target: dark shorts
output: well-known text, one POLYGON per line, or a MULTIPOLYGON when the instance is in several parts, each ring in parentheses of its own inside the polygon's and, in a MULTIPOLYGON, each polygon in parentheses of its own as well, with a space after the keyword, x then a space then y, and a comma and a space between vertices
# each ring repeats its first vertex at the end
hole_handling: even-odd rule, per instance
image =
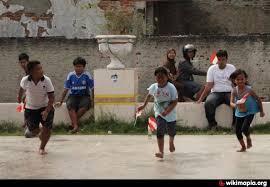
POLYGON ((86 108, 88 110, 90 107, 90 96, 72 96, 70 95, 67 100, 66 105, 68 109, 68 110, 75 109, 73 110, 77 111, 81 108, 86 108))
POLYGON ((176 134, 176 121, 170 122, 168 122, 164 119, 160 117, 158 117, 156 118, 157 124, 157 138, 160 138, 164 137, 165 133, 167 132, 169 136, 174 137, 176 134))
POLYGON ((52 129, 54 116, 54 109, 51 110, 48 115, 46 121, 43 121, 41 113, 45 110, 45 107, 40 109, 35 110, 29 109, 25 109, 24 113, 25 123, 30 131, 32 131, 39 128, 39 124, 41 123, 43 127, 45 127, 49 129, 52 129))

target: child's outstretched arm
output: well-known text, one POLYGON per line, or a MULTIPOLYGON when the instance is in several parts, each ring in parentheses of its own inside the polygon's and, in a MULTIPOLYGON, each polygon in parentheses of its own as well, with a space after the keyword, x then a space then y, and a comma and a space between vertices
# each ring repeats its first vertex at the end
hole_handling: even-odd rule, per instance
POLYGON ((207 82, 202 94, 199 99, 196 103, 201 103, 206 97, 210 92, 214 85, 214 82, 207 82))
POLYGON ((55 104, 56 107, 60 107, 62 104, 65 98, 67 93, 67 92, 70 90, 65 88, 62 94, 61 99, 60 101, 55 104))
POLYGON ((256 93, 252 90, 251 89, 250 95, 254 97, 258 103, 260 112, 260 116, 262 117, 266 116, 265 115, 263 108, 262 102, 260 98, 261 97, 258 97, 256 93))
POLYGON ((235 95, 233 90, 231 93, 230 100, 230 104, 231 108, 235 108, 236 106, 235 102, 234 104, 235 99, 234 101, 235 95))
POLYGON ((142 110, 146 107, 152 96, 149 94, 148 94, 145 99, 144 102, 144 104, 143 105, 138 107, 137 111, 141 111, 142 110))
POLYGON ((178 100, 173 100, 169 105, 162 113, 162 114, 160 115, 165 116, 171 112, 176 106, 178 102, 178 100))

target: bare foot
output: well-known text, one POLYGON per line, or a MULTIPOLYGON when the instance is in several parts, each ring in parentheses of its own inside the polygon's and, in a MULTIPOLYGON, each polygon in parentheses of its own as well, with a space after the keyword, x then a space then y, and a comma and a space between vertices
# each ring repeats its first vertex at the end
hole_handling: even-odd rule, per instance
POLYGON ((173 143, 170 143, 169 148, 170 152, 174 152, 175 151, 175 147, 173 143))
POLYGON ((73 128, 72 124, 71 126, 70 124, 67 128, 69 129, 67 130, 72 130, 73 128))
POLYGON ((70 133, 73 134, 78 133, 79 129, 80 128, 75 128, 71 130, 70 133))
POLYGON ((247 138, 247 149, 251 148, 252 146, 252 142, 250 138, 247 138))
POLYGON ((49 154, 43 149, 39 149, 39 154, 42 155, 49 154))
POLYGON ((159 152, 154 154, 156 155, 155 156, 159 158, 163 158, 163 153, 159 152))
POLYGON ((236 151, 238 152, 246 152, 246 148, 243 148, 243 147, 239 150, 236 151))

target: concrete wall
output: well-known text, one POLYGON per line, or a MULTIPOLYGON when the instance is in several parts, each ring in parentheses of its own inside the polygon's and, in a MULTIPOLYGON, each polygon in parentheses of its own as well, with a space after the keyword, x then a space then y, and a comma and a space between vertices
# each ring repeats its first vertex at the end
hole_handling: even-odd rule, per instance
MULTIPOLYGON (((204 104, 184 103, 178 103, 176 110, 177 110, 177 125, 192 127, 203 128, 207 127, 207 121, 205 115, 204 108, 204 104)), ((17 122, 17 124, 23 124, 23 113, 16 112, 16 108, 18 104, 14 103, 0 103, 0 121, 6 121, 17 122)), ((232 111, 229 107, 225 105, 221 105, 221 106, 217 108, 216 115, 216 119, 219 125, 219 126, 226 127, 230 128, 232 120, 232 111)), ((70 121, 67 110, 65 104, 61 107, 55 109, 55 114, 54 123, 58 124, 62 122, 70 123, 70 121)), ((253 121, 252 125, 264 124, 270 122, 270 103, 263 103, 265 114, 266 114, 264 118, 260 118, 258 113, 253 121)), ((93 110, 91 110, 84 116, 83 120, 87 118, 91 115, 93 115, 93 110)), ((153 103, 149 103, 145 111, 149 111, 153 107, 153 103)), ((116 112, 128 113, 129 111, 120 110, 116 112)))
MULTIPOLYGON (((24 120, 24 113, 22 112, 17 112, 16 109, 18 105, 17 103, 0 103, 0 121, 14 122, 18 125, 22 125, 24 120)), ((63 122, 66 123, 70 123, 71 121, 69 117, 68 110, 66 109, 66 105, 64 102, 63 105, 60 107, 59 108, 55 108, 55 112, 54 121, 55 124, 59 124, 63 122)), ((90 109, 82 118, 82 120, 89 118, 89 117, 94 115, 93 112, 94 112, 93 109, 90 109)))
MULTIPOLYGON (((36 1, 22 0, 0 0, 0 37, 42 37, 59 36, 67 38, 93 38, 96 34, 107 33, 104 29, 105 18, 104 17, 104 10, 110 7, 117 7, 121 6, 126 9, 130 9, 136 7, 136 3, 131 0, 128 1, 124 0, 117 1, 99 0, 40 0, 36 1)), ((142 3, 137 3, 138 7, 142 3)))
POLYGON ((154 14, 159 20, 155 22, 157 27, 157 34, 208 34, 226 34, 235 35, 249 33, 270 33, 270 0, 180 0, 176 1, 170 0, 172 1, 161 1, 148 3, 154 5, 154 14))
MULTIPOLYGON (((155 81, 153 73, 155 68, 164 62, 167 49, 173 46, 177 51, 177 61, 183 60, 180 52, 182 47, 185 43, 193 43, 198 49, 194 64, 198 69, 207 70, 209 66, 209 59, 210 55, 214 49, 224 48, 228 51, 229 57, 229 62, 233 64, 238 68, 242 68, 246 70, 249 75, 249 81, 260 97, 261 96, 266 97, 266 102, 270 97, 270 35, 255 35, 251 36, 248 35, 244 36, 215 36, 167 37, 149 38, 136 44, 133 53, 126 60, 126 68, 137 68, 139 79, 139 101, 142 101, 146 93, 146 88, 155 81)), ((30 54, 31 59, 37 59, 42 62, 45 72, 52 80, 55 87, 57 99, 59 99, 63 88, 63 83, 69 71, 73 70, 72 62, 75 57, 82 56, 88 61, 87 68, 93 74, 94 69, 105 68, 108 63, 108 58, 99 53, 97 43, 93 40, 70 40, 55 38, 23 39, 5 39, 1 38, 0 43, 0 102, 15 102, 19 82, 23 73, 16 62, 18 54, 22 52, 26 52, 30 54)), ((201 83, 205 83, 205 77, 194 76, 196 80, 201 83)))
POLYGON ((58 36, 62 36, 68 38, 91 38, 96 34, 101 32, 101 26, 104 22, 103 10, 98 7, 99 0, 42 0, 36 1, 22 0, 6 0, 4 1, 0 1, 0 37, 35 37, 58 36))
POLYGON ((92 38, 94 35, 99 34, 103 31, 102 26, 105 22, 104 17, 104 11, 111 7, 122 7, 127 10, 141 9, 142 12, 154 10, 154 13, 147 13, 147 19, 152 20, 156 20, 160 33, 163 34, 167 30, 173 30, 172 34, 215 34, 219 33, 226 34, 265 33, 270 33, 270 0, 183 0, 179 1, 175 0, 171 0, 155 2, 159 7, 152 9, 153 3, 149 0, 147 7, 144 0, 40 0, 36 1, 22 0, 0 0, 0 37, 37 37, 60 36, 68 38, 92 38))

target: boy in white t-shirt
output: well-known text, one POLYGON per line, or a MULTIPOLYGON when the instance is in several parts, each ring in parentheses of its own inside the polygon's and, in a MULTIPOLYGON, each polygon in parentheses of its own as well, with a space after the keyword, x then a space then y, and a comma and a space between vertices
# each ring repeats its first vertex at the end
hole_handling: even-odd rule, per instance
POLYGON ((39 61, 31 61, 27 64, 27 68, 30 75, 23 77, 20 84, 20 88, 17 99, 20 104, 22 101, 22 96, 25 91, 26 98, 26 103, 24 115, 26 125, 30 132, 32 136, 36 135, 40 132, 39 139, 40 137, 41 142, 39 150, 40 155, 46 154, 45 147, 50 137, 54 116, 54 110, 53 106, 54 100, 54 88, 51 81, 49 77, 43 75, 42 67, 39 61), (42 124, 41 133, 39 127, 39 126, 40 122, 42 124))
POLYGON ((138 112, 144 109, 151 98, 154 97, 154 106, 155 116, 157 123, 157 141, 159 149, 159 152, 155 154, 156 157, 163 158, 164 154, 164 136, 167 131, 169 138, 169 149, 171 153, 175 151, 174 141, 174 137, 176 134, 176 128, 175 130, 176 122, 176 107, 178 100, 178 95, 177 91, 175 87, 172 83, 168 82, 168 72, 164 67, 160 67, 155 70, 156 83, 153 84, 148 88, 149 92, 145 99, 144 104, 138 108, 138 112))
POLYGON ((208 120, 209 128, 214 128, 218 125, 215 118, 215 114, 216 108, 220 105, 224 103, 228 105, 229 107, 230 103, 230 96, 232 89, 232 85, 230 79, 230 75, 237 69, 233 66, 235 65, 229 64, 227 63, 228 55, 226 50, 219 50, 216 55, 218 59, 218 63, 215 65, 210 66, 207 73, 207 77, 206 81, 207 83, 204 91, 197 103, 201 103, 205 98, 207 94, 211 91, 211 92, 206 99, 205 104, 206 119, 208 120))

